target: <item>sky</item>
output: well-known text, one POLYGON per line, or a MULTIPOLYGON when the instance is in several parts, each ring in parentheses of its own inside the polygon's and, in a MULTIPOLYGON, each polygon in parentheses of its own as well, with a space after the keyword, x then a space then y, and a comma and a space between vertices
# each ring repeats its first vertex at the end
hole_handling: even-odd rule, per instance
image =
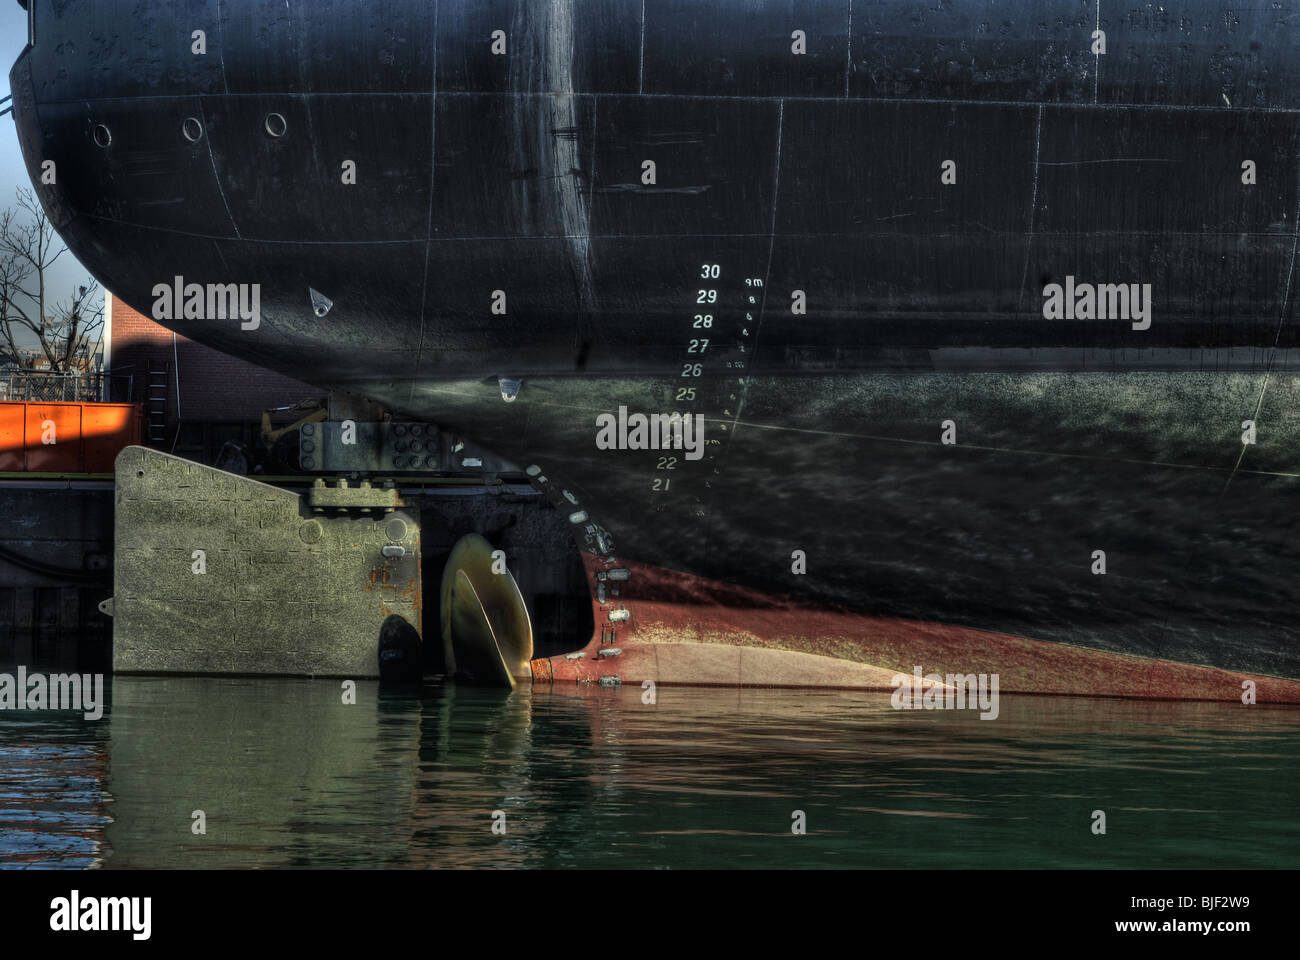
MULTIPOLYGON (((22 159, 12 113, 0 118, 0 210, 7 209, 15 204, 15 190, 19 187, 31 187, 31 182, 22 159)), ((0 98, 10 95, 9 70, 26 45, 27 35, 26 13, 15 0, 0 0, 0 98)), ((89 274, 70 252, 63 255, 47 274, 47 286, 53 290, 55 301, 67 302, 77 285, 85 283, 89 274)), ((36 338, 24 331, 25 335, 17 340, 34 345, 36 338)), ((3 106, 11 106, 12 100, 3 106)))

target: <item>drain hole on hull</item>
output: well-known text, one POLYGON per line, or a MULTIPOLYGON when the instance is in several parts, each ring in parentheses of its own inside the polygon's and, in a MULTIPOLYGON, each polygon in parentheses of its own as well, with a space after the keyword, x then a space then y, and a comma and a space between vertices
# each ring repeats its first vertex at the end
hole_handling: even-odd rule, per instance
POLYGON ((193 117, 186 117, 182 124, 182 133, 186 140, 193 143, 198 141, 203 136, 203 129, 202 125, 198 119, 193 117))
POLYGON ((93 133, 93 137, 96 144, 102 148, 106 148, 111 144, 112 136, 108 128, 103 124, 97 124, 94 128, 93 133))
POLYGON ((268 134, 274 138, 278 138, 283 136, 287 130, 287 122, 283 116, 278 113, 273 112, 268 114, 265 120, 265 128, 268 134))

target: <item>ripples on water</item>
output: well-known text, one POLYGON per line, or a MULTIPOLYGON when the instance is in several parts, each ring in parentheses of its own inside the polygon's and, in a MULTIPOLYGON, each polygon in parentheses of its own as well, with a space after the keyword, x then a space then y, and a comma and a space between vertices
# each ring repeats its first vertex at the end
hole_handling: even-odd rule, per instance
POLYGON ((1300 710, 1276 707, 1003 696, 998 720, 982 722, 974 712, 892 710, 887 694, 659 688, 657 705, 642 704, 640 688, 525 688, 514 694, 448 685, 399 696, 361 682, 355 706, 342 706, 338 681, 118 677, 105 719, 95 724, 67 714, 0 713, 0 866, 229 868, 234 867, 1084 867, 1300 867, 1300 710), (1108 835, 1091 835, 1094 809, 1106 811, 1108 835), (807 814, 807 835, 790 833, 795 809, 807 814), (194 810, 207 814, 207 835, 190 832, 194 810), (495 810, 506 812, 506 836, 491 832, 495 810))

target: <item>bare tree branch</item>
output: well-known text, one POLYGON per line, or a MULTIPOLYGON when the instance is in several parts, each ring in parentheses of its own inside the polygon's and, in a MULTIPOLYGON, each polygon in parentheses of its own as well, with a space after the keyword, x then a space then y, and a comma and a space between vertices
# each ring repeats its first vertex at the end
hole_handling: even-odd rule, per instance
POLYGON ((98 351, 103 332, 104 306, 102 291, 93 279, 75 287, 70 300, 50 304, 46 272, 68 250, 57 242, 56 233, 30 189, 17 190, 17 204, 0 214, 0 363, 11 362, 26 370, 34 365, 33 348, 38 348, 52 372, 70 372, 89 369, 98 351), (22 342, 31 344, 25 350, 22 342))

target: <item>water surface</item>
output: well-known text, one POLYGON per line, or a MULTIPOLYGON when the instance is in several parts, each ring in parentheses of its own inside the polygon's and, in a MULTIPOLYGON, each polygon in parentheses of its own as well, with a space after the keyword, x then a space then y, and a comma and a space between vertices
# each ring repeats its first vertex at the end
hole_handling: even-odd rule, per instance
POLYGON ((538 687, 507 694, 446 683, 397 694, 360 682, 355 705, 344 705, 340 681, 118 677, 103 721, 89 722, 71 714, 0 712, 0 867, 204 868, 343 867, 865 867, 869 868, 952 867, 1300 867, 1300 710, 1281 707, 1003 696, 997 721, 958 711, 894 711, 886 694, 659 688, 656 704, 643 703, 640 688, 538 687), (1092 834, 1092 811, 1106 813, 1107 834, 1092 834), (796 810, 806 817, 807 834, 791 833, 796 810), (193 833, 193 814, 202 810, 207 834, 193 833))

